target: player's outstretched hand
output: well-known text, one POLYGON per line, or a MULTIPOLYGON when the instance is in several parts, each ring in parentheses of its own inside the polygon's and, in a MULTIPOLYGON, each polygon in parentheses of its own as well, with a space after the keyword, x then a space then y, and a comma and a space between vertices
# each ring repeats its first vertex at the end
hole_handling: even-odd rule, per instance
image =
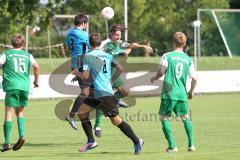
POLYGON ((39 86, 39 85, 38 81, 34 81, 33 84, 34 84, 34 88, 38 88, 39 86))
POLYGON ((188 92, 188 99, 192 99, 193 97, 193 92, 188 92))
POLYGON ((77 76, 75 76, 71 81, 71 83, 73 83, 78 80, 77 76))
POLYGON ((148 53, 152 53, 153 51, 153 50, 150 46, 144 45, 144 48, 148 53))
POLYGON ((153 83, 155 81, 155 77, 152 77, 151 79, 151 83, 153 83))

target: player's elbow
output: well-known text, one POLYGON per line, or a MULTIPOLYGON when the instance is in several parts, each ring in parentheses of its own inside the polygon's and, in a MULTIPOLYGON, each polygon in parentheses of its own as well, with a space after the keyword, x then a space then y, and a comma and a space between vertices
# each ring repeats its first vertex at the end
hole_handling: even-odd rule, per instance
POLYGON ((89 77, 89 73, 85 72, 84 71, 81 75, 80 73, 80 78, 84 80, 87 80, 89 77))
POLYGON ((40 68, 38 64, 39 63, 34 63, 33 66, 34 71, 38 71, 39 73, 40 68))

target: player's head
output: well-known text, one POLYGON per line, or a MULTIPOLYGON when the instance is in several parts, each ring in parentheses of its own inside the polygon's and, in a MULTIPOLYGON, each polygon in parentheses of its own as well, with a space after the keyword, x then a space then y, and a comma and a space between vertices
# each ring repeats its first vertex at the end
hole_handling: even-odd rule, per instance
POLYGON ((186 45, 187 38, 185 34, 181 32, 176 32, 174 35, 173 40, 173 44, 175 48, 184 48, 186 45))
POLYGON ((109 36, 113 43, 117 42, 117 41, 121 40, 121 31, 122 33, 125 29, 125 26, 122 24, 117 24, 113 26, 112 26, 110 30, 109 36))
POLYGON ((25 42, 24 37, 24 36, 20 34, 17 34, 13 36, 11 40, 12 42, 13 47, 15 48, 19 48, 23 47, 25 42))
POLYGON ((76 27, 80 26, 84 26, 82 27, 86 28, 88 20, 87 16, 81 13, 77 15, 76 14, 74 21, 74 23, 76 27))
POLYGON ((89 40, 91 47, 94 48, 99 47, 101 43, 102 39, 101 34, 99 33, 94 33, 90 35, 89 40))

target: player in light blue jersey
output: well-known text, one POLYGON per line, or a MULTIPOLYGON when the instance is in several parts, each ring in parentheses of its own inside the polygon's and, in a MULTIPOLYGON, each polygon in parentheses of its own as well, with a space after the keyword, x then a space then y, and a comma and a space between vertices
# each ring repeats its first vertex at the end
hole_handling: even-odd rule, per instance
MULTIPOLYGON (((89 40, 87 32, 85 31, 88 21, 88 19, 86 15, 82 14, 78 14, 77 16, 76 14, 74 21, 75 27, 69 31, 67 35, 66 44, 69 48, 71 53, 71 69, 79 68, 82 64, 81 63, 83 55, 87 52, 87 50, 89 47, 89 40)), ((77 128, 74 117, 79 107, 82 102, 82 96, 88 96, 89 92, 91 93, 89 88, 92 86, 92 82, 90 78, 86 80, 82 80, 82 79, 76 77, 71 81, 77 80, 80 88, 81 90, 81 94, 76 98, 72 108, 70 112, 65 118, 74 129, 77 130, 77 128)))
POLYGON ((97 98, 106 96, 110 96, 114 95, 112 88, 111 84, 111 72, 109 72, 111 69, 111 65, 114 60, 112 55, 106 53, 105 51, 99 50, 97 50, 97 49, 90 52, 86 55, 84 56, 83 63, 83 70, 86 71, 90 71, 91 68, 91 76, 93 80, 94 90, 94 97, 97 98))
POLYGON ((85 152, 96 147, 97 147, 97 143, 94 139, 92 131, 92 127, 91 123, 89 119, 89 112, 97 108, 101 109, 105 116, 109 117, 113 125, 117 126, 127 137, 131 139, 134 144, 135 154, 140 154, 143 144, 143 140, 138 138, 135 134, 130 126, 125 122, 122 119, 119 115, 118 106, 117 108, 118 102, 118 98, 114 94, 111 82, 115 80, 120 74, 122 70, 121 66, 114 60, 112 54, 106 54, 106 52, 99 49, 101 42, 101 34, 95 33, 90 36, 90 44, 93 50, 83 57, 83 72, 79 72, 76 68, 73 72, 73 74, 77 75, 83 79, 87 79, 90 75, 94 86, 94 98, 87 97, 80 106, 78 111, 78 115, 82 123, 82 126, 88 139, 87 143, 81 147, 80 146, 79 152, 85 152), (115 75, 111 76, 111 68, 115 66, 116 70, 115 75))
MULTIPOLYGON (((138 44, 139 43, 131 43, 125 42, 121 40, 121 35, 124 30, 125 30, 125 26, 122 24, 116 24, 111 27, 111 28, 109 32, 109 39, 104 40, 101 44, 99 48, 110 54, 114 56, 114 58, 118 58, 121 54, 126 56, 130 54, 133 48, 134 49, 139 48, 143 48, 146 52, 150 53, 152 52, 152 48, 150 46, 138 44)), ((116 90, 115 95, 120 99, 119 102, 119 107, 123 107, 126 108, 131 106, 125 102, 122 98, 126 97, 129 93, 129 89, 125 84, 123 78, 119 77, 114 81, 113 80, 112 87, 116 90)), ((102 130, 101 129, 101 118, 102 114, 100 110, 97 110, 97 114, 94 127, 95 129, 95 135, 101 134, 102 130)), ((112 74, 116 73, 114 68, 113 68, 112 70, 112 74)))

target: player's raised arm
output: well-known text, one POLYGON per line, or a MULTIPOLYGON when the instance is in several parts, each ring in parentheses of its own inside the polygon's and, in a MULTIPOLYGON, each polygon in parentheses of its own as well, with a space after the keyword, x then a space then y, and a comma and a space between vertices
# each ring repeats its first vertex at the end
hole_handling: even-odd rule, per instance
POLYGON ((133 48, 131 49, 138 48, 143 48, 147 51, 145 52, 152 53, 153 51, 153 50, 150 46, 146 45, 142 45, 137 43, 130 43, 129 46, 129 48, 133 48))

